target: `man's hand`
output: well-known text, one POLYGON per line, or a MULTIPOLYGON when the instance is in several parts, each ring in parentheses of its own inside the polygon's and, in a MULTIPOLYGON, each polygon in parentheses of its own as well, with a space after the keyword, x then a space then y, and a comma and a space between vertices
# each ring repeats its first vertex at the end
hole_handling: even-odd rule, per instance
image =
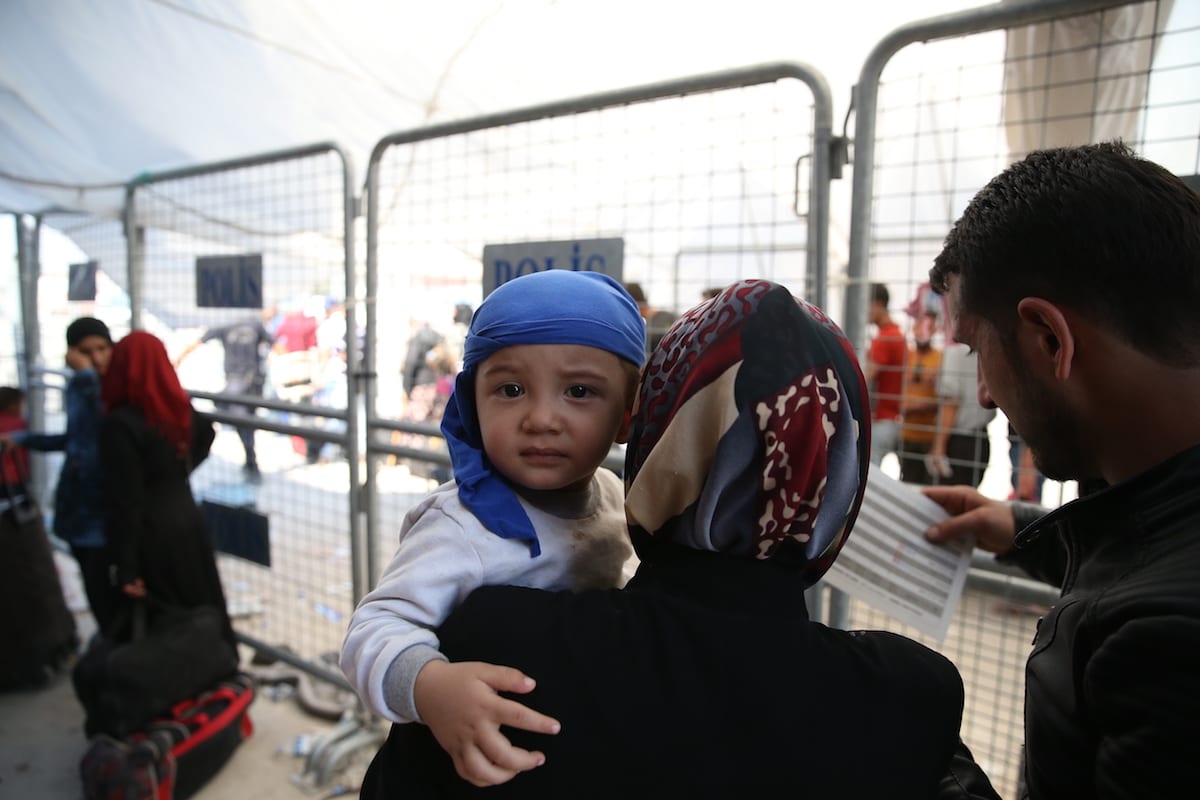
POLYGON ((987 498, 970 486, 938 486, 922 488, 922 493, 943 507, 952 517, 926 530, 926 538, 934 542, 943 542, 974 534, 977 548, 997 554, 1005 554, 1012 546, 1016 531, 1011 509, 1005 503, 987 498))
POLYGON ((520 772, 532 769, 544 763, 544 754, 515 747, 500 730, 501 724, 536 733, 557 734, 561 726, 556 720, 538 713, 519 703, 499 696, 498 691, 526 694, 534 688, 534 681, 516 669, 478 662, 458 662, 430 661, 418 674, 414 688, 414 699, 418 712, 444 750, 451 756, 456 770, 464 780, 480 787, 504 783, 520 772))
POLYGON ((75 371, 90 368, 94 366, 90 357, 85 354, 77 347, 72 346, 67 349, 65 361, 68 367, 75 371))

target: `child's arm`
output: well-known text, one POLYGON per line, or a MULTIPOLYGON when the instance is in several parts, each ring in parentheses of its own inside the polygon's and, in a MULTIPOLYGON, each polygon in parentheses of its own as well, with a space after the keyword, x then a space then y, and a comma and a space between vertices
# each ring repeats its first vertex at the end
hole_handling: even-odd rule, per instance
POLYGON ((516 748, 500 730, 501 725, 544 734, 557 734, 561 726, 557 721, 514 701, 498 696, 500 691, 524 694, 534 689, 534 681, 516 669, 478 662, 460 662, 430 661, 418 674, 415 686, 415 702, 418 712, 444 750, 449 754, 460 777, 476 786, 489 786, 506 782, 520 772, 540 766, 545 760, 544 753, 516 748))
POLYGON ((49 452, 62 451, 65 447, 67 440, 67 434, 41 434, 24 431, 18 431, 6 436, 0 436, 0 440, 7 440, 7 444, 14 446, 22 446, 30 450, 41 452, 49 452))
POLYGON ((458 603, 482 581, 482 564, 457 523, 427 506, 428 499, 407 516, 397 552, 374 589, 364 597, 352 617, 345 637, 340 661, 343 672, 370 711, 393 722, 405 723, 419 721, 413 700, 413 687, 418 673, 430 660, 443 659, 435 631, 458 603))

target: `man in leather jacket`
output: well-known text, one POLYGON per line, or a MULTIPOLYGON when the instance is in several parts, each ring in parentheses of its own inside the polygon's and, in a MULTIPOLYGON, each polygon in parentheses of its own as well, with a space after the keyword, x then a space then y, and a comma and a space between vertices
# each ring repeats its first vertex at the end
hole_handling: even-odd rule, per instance
MULTIPOLYGON (((987 500, 969 487, 932 487, 924 491, 954 515, 927 533, 934 542, 974 533, 978 546, 1062 589, 1061 598, 1039 623, 1026 670, 1025 786, 1028 798, 1158 798, 1194 796, 1200 753, 1200 696, 1195 689, 1200 660, 1200 198, 1174 175, 1116 143, 1038 151, 1006 170, 976 196, 950 232, 930 274, 933 286, 948 295, 957 338, 978 352, 980 403, 1004 410, 1048 478, 1101 481, 1108 486, 1054 511, 987 500)), ((945 796, 995 797, 963 747, 945 796)))

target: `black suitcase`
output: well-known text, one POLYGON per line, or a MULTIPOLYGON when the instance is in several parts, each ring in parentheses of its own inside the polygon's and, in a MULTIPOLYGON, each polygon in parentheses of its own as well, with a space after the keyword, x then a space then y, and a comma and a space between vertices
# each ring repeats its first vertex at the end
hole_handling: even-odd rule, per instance
POLYGON ((0 625, 0 689, 33 688, 45 685, 69 663, 78 650, 79 643, 75 619, 67 606, 40 509, 26 491, 23 483, 15 484, 9 479, 9 471, 26 479, 21 461, 11 449, 0 453, 0 467, 11 465, 11 470, 0 469, 0 562, 5 574, 0 583, 0 609, 4 609, 3 621, 0 625))

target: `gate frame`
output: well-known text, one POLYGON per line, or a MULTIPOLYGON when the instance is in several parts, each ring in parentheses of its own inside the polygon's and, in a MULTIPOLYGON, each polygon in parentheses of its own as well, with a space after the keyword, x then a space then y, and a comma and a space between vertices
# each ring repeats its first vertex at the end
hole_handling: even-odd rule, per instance
MULTIPOLYGON (((122 222, 127 244, 127 293, 130 300, 130 330, 140 329, 143 304, 142 280, 145 269, 144 229, 137 224, 136 191, 142 187, 171 180, 232 171, 242 168, 296 160, 315 155, 333 154, 340 160, 342 171, 342 222, 344 289, 346 322, 347 406, 344 412, 312 406, 291 404, 287 408, 319 416, 346 420, 346 432, 338 437, 318 431, 305 431, 305 435, 328 441, 340 441, 346 449, 349 473, 349 528, 351 577, 355 604, 363 591, 360 563, 363 534, 362 518, 364 511, 359 472, 360 446, 360 419, 358 404, 359 353, 356 316, 357 280, 355 257, 355 220, 358 215, 357 197, 354 193, 354 176, 351 157, 338 142, 326 141, 308 145, 163 171, 142 173, 126 184, 122 222)), ((236 630, 236 637, 253 648, 336 686, 349 690, 349 684, 341 674, 236 630)), ((215 421, 236 424, 241 415, 217 412, 212 415, 215 421)), ((263 398, 243 397, 246 405, 268 407, 273 404, 263 398)), ((216 394, 191 391, 190 396, 212 399, 216 394)), ((291 432, 289 425, 270 425, 270 429, 291 432)))
MULTIPOLYGON (((379 164, 388 148, 488 129, 578 114, 644 102, 769 83, 783 79, 796 79, 809 86, 813 99, 813 149, 808 201, 806 244, 806 274, 813 284, 813 304, 824 308, 826 298, 830 201, 830 186, 841 141, 832 135, 832 98, 827 80, 818 70, 803 62, 769 62, 760 64, 580 96, 456 121, 425 126, 385 136, 374 146, 368 163, 366 189, 366 342, 376 341, 376 298, 378 287, 378 240, 379 164)), ((377 571, 375 544, 379 535, 378 495, 376 489, 376 456, 396 452, 393 448, 374 441, 374 430, 396 430, 396 423, 376 416, 376 368, 374 347, 366 347, 362 386, 366 412, 366 477, 363 502, 367 510, 366 575, 368 585, 377 571)))
POLYGON ((850 342, 860 351, 865 347, 871 231, 879 84, 883 71, 893 56, 908 45, 981 33, 1041 22, 1133 4, 1140 0, 1030 0, 1024 3, 1001 3, 911 22, 896 28, 877 43, 868 54, 852 92, 852 106, 855 116, 848 269, 848 280, 843 317, 850 342))

